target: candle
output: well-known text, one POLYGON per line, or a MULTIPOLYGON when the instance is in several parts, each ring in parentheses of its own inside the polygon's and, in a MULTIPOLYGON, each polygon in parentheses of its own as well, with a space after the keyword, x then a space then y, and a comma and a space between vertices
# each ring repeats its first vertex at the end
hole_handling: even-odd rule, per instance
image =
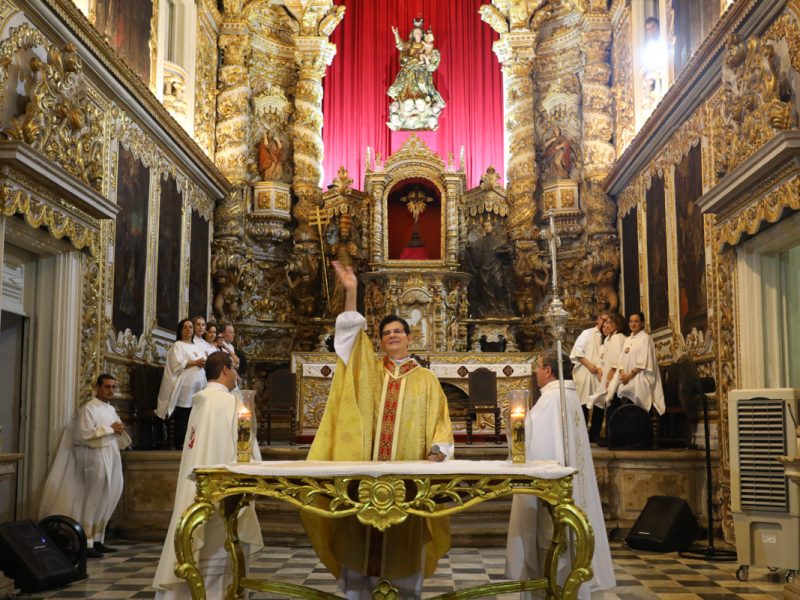
POLYGON ((525 416, 523 411, 519 410, 514 410, 510 413, 511 429, 511 449, 512 461, 515 463, 525 463, 525 427, 524 420, 525 416))
POLYGON ((510 445, 512 462, 517 463, 526 463, 525 417, 527 410, 527 406, 528 390, 514 390, 509 393, 509 403, 510 445))
POLYGON ((244 463, 250 461, 252 452, 251 445, 251 431, 252 415, 250 411, 243 407, 238 414, 237 441, 237 462, 244 463))

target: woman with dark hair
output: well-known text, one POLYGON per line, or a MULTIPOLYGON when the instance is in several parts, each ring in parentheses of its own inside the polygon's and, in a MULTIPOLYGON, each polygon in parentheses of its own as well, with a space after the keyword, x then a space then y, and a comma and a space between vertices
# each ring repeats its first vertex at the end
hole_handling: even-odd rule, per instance
POLYGON ((615 395, 619 382, 617 366, 619 362, 626 336, 624 335, 625 321, 621 314, 614 313, 609 315, 602 325, 602 332, 604 340, 600 349, 598 367, 601 374, 596 393, 589 397, 593 405, 589 437, 591 442, 596 442, 599 438, 606 408, 615 395))
POLYGON ((176 449, 182 449, 192 405, 192 396, 206 387, 206 378, 204 368, 206 357, 204 350, 198 345, 193 343, 194 328, 191 319, 184 319, 179 322, 176 332, 176 340, 167 353, 164 373, 158 396, 157 416, 164 420, 173 417, 175 424, 175 439, 176 449))
POLYGON ((620 398, 627 399, 649 412, 653 406, 660 416, 664 413, 665 405, 660 373, 653 340, 644 329, 645 320, 643 313, 638 312, 629 315, 629 327, 632 334, 625 340, 618 364, 620 384, 617 393, 620 398))

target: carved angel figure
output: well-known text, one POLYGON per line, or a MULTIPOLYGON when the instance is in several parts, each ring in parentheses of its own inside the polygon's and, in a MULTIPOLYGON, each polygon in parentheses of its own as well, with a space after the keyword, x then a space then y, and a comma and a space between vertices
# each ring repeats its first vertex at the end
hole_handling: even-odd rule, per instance
POLYGON ((407 41, 403 41, 399 35, 397 27, 392 27, 397 48, 400 52, 400 69, 394 82, 386 93, 394 100, 390 105, 390 119, 387 124, 391 130, 435 130, 438 126, 438 117, 446 103, 433 85, 433 72, 438 68, 440 61, 440 52, 433 47, 434 35, 430 29, 423 34, 422 19, 414 21, 414 26, 407 41))

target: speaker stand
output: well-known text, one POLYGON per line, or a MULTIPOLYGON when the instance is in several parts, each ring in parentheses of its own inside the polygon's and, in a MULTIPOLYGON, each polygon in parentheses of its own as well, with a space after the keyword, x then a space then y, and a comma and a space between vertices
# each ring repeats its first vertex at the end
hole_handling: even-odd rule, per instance
POLYGON ((698 545, 678 553, 681 557, 692 558, 717 562, 735 562, 738 554, 734 551, 723 549, 716 549, 714 544, 713 525, 713 495, 712 491, 713 485, 708 408, 707 394, 702 393, 703 401, 703 418, 705 433, 706 496, 707 526, 707 546, 703 547, 698 545))

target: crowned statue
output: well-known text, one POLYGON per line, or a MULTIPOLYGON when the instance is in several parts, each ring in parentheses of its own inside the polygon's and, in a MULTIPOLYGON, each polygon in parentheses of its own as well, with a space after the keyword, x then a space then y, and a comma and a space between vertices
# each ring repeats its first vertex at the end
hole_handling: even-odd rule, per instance
POLYGON ((445 105, 445 101, 433 85, 433 73, 438 67, 441 59, 439 51, 433 47, 434 35, 431 29, 424 33, 422 19, 415 19, 413 28, 407 41, 402 40, 396 27, 392 27, 397 48, 400 52, 400 69, 394 82, 389 88, 387 94, 393 99, 390 105, 388 127, 394 131, 403 130, 436 130, 438 126, 438 118, 445 105))

